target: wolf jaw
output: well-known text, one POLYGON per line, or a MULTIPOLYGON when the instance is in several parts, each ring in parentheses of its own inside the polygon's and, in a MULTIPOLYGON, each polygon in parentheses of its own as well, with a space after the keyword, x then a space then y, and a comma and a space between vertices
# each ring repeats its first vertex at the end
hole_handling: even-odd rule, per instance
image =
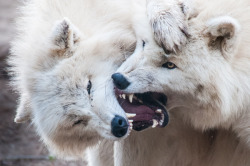
POLYGON ((125 111, 131 127, 135 130, 137 131, 141 131, 151 126, 152 126, 152 128, 158 127, 162 128, 166 126, 168 123, 169 119, 167 111, 165 107, 167 101, 167 97, 163 94, 159 93, 148 92, 144 93, 139 93, 131 94, 125 93, 117 88, 115 88, 115 92, 117 100, 120 105, 124 110, 125 111))

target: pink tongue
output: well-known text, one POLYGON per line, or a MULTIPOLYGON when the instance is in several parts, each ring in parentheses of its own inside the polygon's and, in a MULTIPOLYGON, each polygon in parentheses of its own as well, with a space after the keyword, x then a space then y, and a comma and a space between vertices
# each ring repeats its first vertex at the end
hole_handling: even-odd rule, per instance
POLYGON ((132 104, 130 103, 126 100, 122 99, 118 99, 119 102, 126 113, 132 113, 137 115, 133 118, 131 118, 132 120, 137 121, 148 121, 152 120, 155 113, 152 109, 144 105, 142 105, 138 103, 134 103, 132 104))

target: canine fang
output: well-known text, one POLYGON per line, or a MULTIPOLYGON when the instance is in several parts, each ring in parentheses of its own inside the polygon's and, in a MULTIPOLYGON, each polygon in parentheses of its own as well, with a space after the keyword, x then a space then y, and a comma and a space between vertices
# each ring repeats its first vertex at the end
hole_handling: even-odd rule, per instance
POLYGON ((132 118, 136 116, 136 114, 126 113, 127 118, 132 118))
POLYGON ((162 113, 162 110, 161 109, 157 109, 156 112, 157 113, 162 113))
POLYGON ((153 118, 153 123, 152 128, 154 128, 158 125, 158 121, 154 119, 153 118))
POLYGON ((134 94, 130 94, 132 95, 129 95, 129 99, 130 103, 132 103, 134 94))

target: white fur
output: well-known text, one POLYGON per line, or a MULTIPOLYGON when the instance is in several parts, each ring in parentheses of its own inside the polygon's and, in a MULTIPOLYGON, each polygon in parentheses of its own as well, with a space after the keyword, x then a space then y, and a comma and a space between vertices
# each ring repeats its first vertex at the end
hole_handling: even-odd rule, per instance
POLYGON ((190 12, 189 12, 191 5, 191 0, 186 1, 180 0, 147 0, 147 14, 149 18, 152 30, 154 34, 154 38, 159 46, 164 46, 167 50, 172 51, 176 51, 181 48, 182 45, 185 44, 186 40, 187 30, 186 20, 190 12))
MULTIPOLYGON (((131 12, 129 11, 130 1, 122 1, 116 2, 112 0, 108 1, 78 0, 73 2, 65 0, 46 0, 36 1, 31 0, 26 2, 22 10, 23 16, 18 19, 17 26, 18 34, 16 38, 12 43, 12 56, 8 62, 14 67, 11 70, 15 76, 14 85, 21 95, 20 104, 17 111, 16 122, 22 122, 31 119, 43 141, 52 152, 62 157, 78 157, 82 158, 85 150, 89 147, 95 145, 104 138, 112 140, 118 140, 111 132, 111 121, 117 114, 126 118, 124 112, 118 103, 113 93, 113 85, 110 76, 125 59, 134 50, 135 40, 132 29, 131 12), (87 91, 87 86, 90 79, 92 86, 90 96, 87 91)), ((128 132, 124 137, 130 133, 128 132)))
MULTIPOLYGON (((200 1, 198 0, 194 2, 194 9, 193 14, 190 14, 188 20, 188 36, 187 41, 178 51, 167 53, 152 39, 157 37, 162 38, 158 33, 156 37, 148 34, 138 39, 136 50, 121 67, 116 71, 122 73, 131 84, 123 91, 126 93, 140 93, 151 91, 165 93, 168 97, 168 101, 167 108, 170 113, 170 125, 165 129, 166 133, 162 131, 155 133, 152 131, 146 131, 150 136, 151 141, 155 140, 155 145, 150 146, 153 142, 141 143, 148 146, 146 150, 139 148, 145 155, 148 160, 138 161, 137 165, 146 165, 152 161, 157 165, 249 165, 250 144, 249 129, 250 91, 250 74, 249 37, 250 33, 249 28, 250 3, 246 0, 238 2, 232 0, 228 1, 200 1), (166 156, 159 159, 149 155, 155 154, 158 158, 159 153, 152 149, 157 147, 157 149, 164 147, 166 150, 160 151, 166 156), (172 69, 163 68, 162 65, 167 62, 171 62, 177 65, 177 69, 172 69), (169 148, 180 140, 180 145, 175 145, 178 147, 169 148), (147 41, 145 47, 143 47, 141 40, 147 41), (178 125, 187 125, 182 129, 178 129, 178 125), (170 159, 166 158, 172 154, 176 154, 170 159), (212 131, 211 134, 206 135, 206 131, 212 131), (183 133, 187 139, 181 138, 183 133), (177 135, 171 137, 172 132, 177 135), (172 143, 165 145, 169 140, 172 143), (148 155, 146 151, 151 149, 148 155), (184 133, 189 131, 195 133, 184 133), (164 141, 160 141, 163 136, 164 141), (198 140, 194 139, 201 136, 198 140)), ((126 153, 136 153, 135 147, 130 147, 130 141, 124 140, 121 146, 117 146, 125 152, 120 156, 124 157, 126 153)), ((128 139, 136 139, 132 142, 142 142, 148 137, 144 135, 142 140, 138 137, 129 137, 128 139)), ((130 163, 137 162, 138 157, 130 163)), ((124 161, 130 160, 128 156, 124 161)))
MULTIPOLYGON (((237 46, 240 53, 232 58, 230 65, 221 67, 222 72, 220 79, 216 77, 216 81, 224 83, 228 86, 219 86, 218 93, 222 94, 223 102, 215 103, 215 107, 225 107, 224 111, 214 111, 207 119, 188 107, 200 103, 192 102, 194 95, 190 94, 185 98, 179 97, 190 90, 183 91, 182 87, 175 87, 178 91, 177 96, 169 96, 169 102, 171 122, 168 127, 161 129, 150 129, 143 132, 136 132, 132 131, 130 136, 126 139, 117 139, 110 133, 110 123, 115 114, 125 117, 125 114, 117 102, 113 92, 113 87, 110 75, 129 57, 135 46, 135 33, 138 40, 136 51, 124 64, 121 69, 128 70, 126 75, 131 80, 129 73, 141 65, 146 67, 149 65, 162 63, 158 55, 165 57, 164 52, 153 39, 155 37, 160 40, 164 37, 164 33, 171 36, 165 40, 164 46, 170 50, 177 48, 184 52, 189 49, 188 45, 181 46, 186 43, 185 36, 179 31, 186 25, 185 19, 192 16, 187 8, 183 14, 175 5, 180 1, 166 1, 164 8, 172 4, 171 8, 166 8, 177 17, 163 18, 173 25, 174 34, 160 28, 161 36, 153 36, 151 26, 147 22, 158 18, 150 15, 153 1, 148 1, 147 8, 148 19, 146 15, 146 2, 142 1, 115 0, 77 0, 73 1, 63 0, 35 0, 27 2, 22 10, 23 16, 17 20, 18 36, 12 43, 12 56, 9 63, 13 66, 11 70, 15 76, 14 84, 21 96, 17 117, 21 117, 21 121, 26 120, 30 117, 43 141, 51 151, 62 157, 82 157, 87 153, 90 165, 118 166, 125 165, 135 166, 168 165, 212 165, 216 166, 229 165, 249 165, 249 151, 243 142, 249 142, 248 126, 248 119, 243 112, 247 113, 247 106, 249 87, 249 78, 242 74, 248 71, 248 57, 245 53, 249 52, 247 47, 249 38, 236 37, 242 42, 237 46), (240 85, 239 98, 231 95, 236 83, 240 85), (144 58, 142 56, 141 39, 146 41, 145 53, 144 58), (184 105, 185 109, 176 107, 176 103, 181 102, 185 103, 190 101, 189 105, 184 105), (87 92, 87 84, 90 79, 93 85, 89 96, 87 92), (206 131, 196 130, 193 126, 200 129, 217 128, 206 131), (79 120, 83 120, 77 125, 72 125, 79 120), (235 70, 230 70, 232 64, 235 70), (65 21, 69 28, 65 28, 65 21), (133 61, 134 56, 138 59, 133 61), (233 98, 237 100, 232 103, 233 98), (150 58, 149 62, 145 57, 150 58), (238 62, 233 59, 240 59, 238 62), (223 129, 218 127, 223 125, 223 129), (237 109, 241 106, 241 110, 237 109)), ((235 19, 241 26, 243 34, 249 34, 243 23, 247 23, 248 17, 239 17, 247 12, 245 1, 237 2, 230 1, 229 9, 224 5, 226 1, 220 2, 214 0, 203 2, 195 7, 200 15, 197 20, 197 26, 190 25, 189 33, 194 34, 204 27, 206 22, 211 19, 211 9, 217 8, 213 4, 221 3, 223 11, 235 11, 235 19)), ((152 72, 157 78, 154 83, 154 87, 149 86, 142 90, 140 86, 152 80, 147 79, 139 86, 135 86, 133 90, 144 91, 154 88, 161 92, 169 89, 158 85, 161 79, 165 86, 165 79, 178 78, 174 74, 167 77, 160 72, 152 72)), ((203 69, 200 64, 206 63, 211 57, 193 58, 188 53, 187 60, 196 60, 197 66, 194 71, 199 71, 203 69)), ((197 95, 199 102, 209 102, 209 97, 197 95)), ((221 53, 217 51, 222 64, 227 64, 221 53)), ((141 73, 141 77, 145 75, 145 71, 151 71, 151 66, 141 73)), ((210 81, 204 73, 201 80, 210 81)), ((192 89, 192 81, 188 85, 192 89)), ((213 17, 220 15, 215 13, 213 17)), ((183 82, 181 79, 176 82, 183 82)))

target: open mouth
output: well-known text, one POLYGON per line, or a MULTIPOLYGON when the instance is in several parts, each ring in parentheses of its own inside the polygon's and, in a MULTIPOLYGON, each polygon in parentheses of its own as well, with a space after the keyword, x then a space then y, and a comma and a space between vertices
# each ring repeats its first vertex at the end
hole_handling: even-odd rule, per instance
POLYGON ((115 88, 115 93, 118 101, 121 106, 124 110, 125 111, 130 123, 132 126, 134 130, 139 131, 143 130, 151 126, 153 127, 151 128, 159 127, 163 128, 164 127, 168 124, 169 119, 168 114, 164 106, 167 102, 167 97, 164 95, 160 93, 149 92, 143 93, 127 94, 123 93, 120 89, 115 88))

